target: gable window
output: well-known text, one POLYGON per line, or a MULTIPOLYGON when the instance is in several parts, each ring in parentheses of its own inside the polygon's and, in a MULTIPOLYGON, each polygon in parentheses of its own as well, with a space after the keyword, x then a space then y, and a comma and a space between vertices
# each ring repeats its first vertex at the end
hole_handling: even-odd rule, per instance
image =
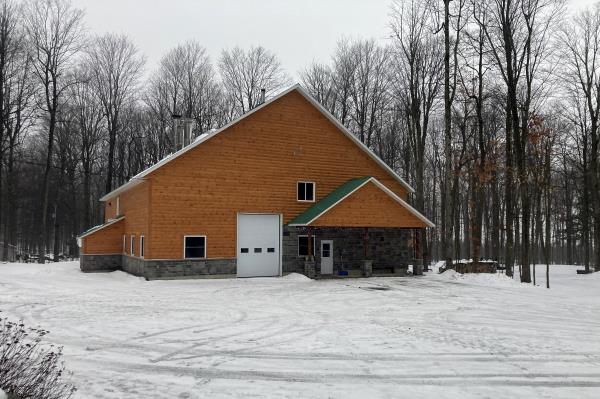
MULTIPOLYGON (((308 236, 304 235, 304 236, 300 235, 302 236, 298 236, 298 256, 302 257, 303 256, 308 256, 308 236)), ((315 256, 315 236, 312 236, 312 255, 315 256)))
POLYGON ((205 252, 206 248, 206 236, 184 236, 184 257, 187 259, 201 258, 205 258, 206 256, 205 252))
POLYGON ((131 235, 130 244, 130 253, 133 257, 134 255, 134 251, 135 239, 135 235, 131 235))
POLYGON ((143 258, 144 256, 144 252, 145 236, 141 235, 143 236, 140 236, 139 250, 140 256, 141 257, 143 258))
POLYGON ((315 202, 315 184, 316 183, 312 182, 301 181, 297 183, 297 201, 315 202))

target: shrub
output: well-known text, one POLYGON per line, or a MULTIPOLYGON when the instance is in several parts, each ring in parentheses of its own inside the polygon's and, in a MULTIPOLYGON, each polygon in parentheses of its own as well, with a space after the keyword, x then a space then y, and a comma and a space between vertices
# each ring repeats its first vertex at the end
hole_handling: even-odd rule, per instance
POLYGON ((10 397, 38 399, 63 399, 70 398, 76 388, 64 381, 65 370, 62 360, 62 347, 44 344, 42 340, 48 331, 40 329, 26 327, 22 322, 12 322, 5 318, 0 317, 0 389, 4 390, 10 397))

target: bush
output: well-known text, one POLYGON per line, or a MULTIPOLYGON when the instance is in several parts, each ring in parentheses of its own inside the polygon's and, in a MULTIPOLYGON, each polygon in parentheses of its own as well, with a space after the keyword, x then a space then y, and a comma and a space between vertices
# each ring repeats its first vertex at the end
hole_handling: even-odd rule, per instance
POLYGON ((61 359, 62 355, 62 348, 43 344, 42 339, 49 332, 43 329, 27 328, 22 322, 16 323, 0 316, 0 389, 4 390, 10 397, 38 399, 63 399, 70 398, 75 390, 73 386, 64 381, 63 377, 65 373, 64 365, 61 359))

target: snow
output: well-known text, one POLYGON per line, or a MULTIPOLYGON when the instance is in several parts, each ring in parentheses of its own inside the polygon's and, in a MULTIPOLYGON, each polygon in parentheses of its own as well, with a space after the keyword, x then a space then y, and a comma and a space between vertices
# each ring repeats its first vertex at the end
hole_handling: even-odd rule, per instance
MULTIPOLYGON (((77 261, 52 264, 0 264, 0 309, 2 314, 51 331, 46 338, 64 347, 66 365, 78 390, 74 398, 142 398, 153 397, 198 398, 284 397, 293 398, 379 398, 398 397, 423 398, 557 398, 562 397, 597 398, 600 387, 600 274, 576 275, 576 266, 551 266, 551 290, 517 283, 502 275, 466 275, 430 272, 423 277, 313 280, 294 274, 279 278, 148 281, 121 272, 86 274, 79 272, 77 261)), ((538 267, 539 284, 544 285, 544 267, 538 267)))
POLYGON ((1 388, 0 390, 0 399, 7 399, 7 395, 6 394, 1 388))

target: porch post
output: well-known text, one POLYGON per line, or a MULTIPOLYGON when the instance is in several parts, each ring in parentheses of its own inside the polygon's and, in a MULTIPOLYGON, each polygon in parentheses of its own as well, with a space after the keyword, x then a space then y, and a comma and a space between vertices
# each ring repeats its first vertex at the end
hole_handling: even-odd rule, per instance
POLYGON ((415 250, 414 255, 415 259, 413 261, 413 275, 423 275, 423 256, 421 242, 421 229, 414 229, 414 244, 415 250))
POLYGON ((307 255, 305 259, 304 266, 304 272, 306 276, 312 279, 316 278, 316 264, 314 259, 313 252, 312 238, 313 236, 311 227, 307 227, 308 249, 307 255))
POLYGON ((362 273, 364 277, 370 277, 372 274, 372 261, 369 257, 369 250, 368 252, 369 244, 369 230, 366 226, 364 229, 364 256, 362 269, 362 273))
POLYGON ((308 227, 307 229, 308 245, 308 255, 307 255, 309 260, 314 260, 314 256, 313 253, 314 253, 312 241, 312 236, 313 238, 312 231, 312 227, 308 227))

